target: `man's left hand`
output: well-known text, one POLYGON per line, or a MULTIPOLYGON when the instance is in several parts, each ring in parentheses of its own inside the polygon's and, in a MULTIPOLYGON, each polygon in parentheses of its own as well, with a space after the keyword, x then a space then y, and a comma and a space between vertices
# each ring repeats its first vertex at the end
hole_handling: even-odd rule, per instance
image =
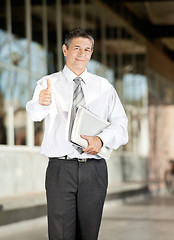
POLYGON ((81 138, 85 139, 86 141, 87 139, 88 145, 87 147, 83 149, 83 153, 84 152, 88 154, 97 155, 100 151, 103 145, 103 143, 101 139, 99 138, 101 137, 95 136, 91 136, 81 135, 81 138))

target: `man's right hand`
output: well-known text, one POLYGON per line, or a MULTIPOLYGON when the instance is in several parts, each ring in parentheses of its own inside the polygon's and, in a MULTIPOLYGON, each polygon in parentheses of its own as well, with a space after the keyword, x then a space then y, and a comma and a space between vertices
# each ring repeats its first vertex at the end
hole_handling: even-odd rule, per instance
POLYGON ((50 79, 47 79, 47 88, 42 90, 41 91, 39 95, 39 104, 43 106, 49 106, 51 101, 52 92, 51 91, 51 83, 50 79))

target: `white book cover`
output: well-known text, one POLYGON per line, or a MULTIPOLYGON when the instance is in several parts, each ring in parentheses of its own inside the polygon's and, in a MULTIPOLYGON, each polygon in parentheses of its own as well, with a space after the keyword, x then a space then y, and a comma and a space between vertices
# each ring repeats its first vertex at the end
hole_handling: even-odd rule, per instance
MULTIPOLYGON (((71 142, 72 142, 84 148, 87 147, 88 144, 86 140, 81 138, 80 135, 95 136, 101 132, 103 131, 103 129, 110 125, 110 123, 101 119, 101 118, 96 115, 85 108, 83 107, 79 107, 77 111, 77 113, 74 122, 71 134, 71 142)), ((102 147, 100 153, 98 154, 99 156, 109 158, 110 154, 110 152, 106 147, 102 147)))

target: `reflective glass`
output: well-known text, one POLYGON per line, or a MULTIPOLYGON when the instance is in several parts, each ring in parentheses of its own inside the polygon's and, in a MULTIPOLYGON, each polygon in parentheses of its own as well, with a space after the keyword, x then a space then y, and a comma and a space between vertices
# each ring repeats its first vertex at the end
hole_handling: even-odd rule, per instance
POLYGON ((110 68, 106 66, 95 60, 92 60, 92 58, 89 62, 87 67, 88 71, 94 74, 98 75, 102 77, 104 77, 112 84, 114 84, 114 71, 110 68))
POLYGON ((10 46, 9 41, 10 37, 7 33, 7 16, 6 5, 6 1, 4 0, 2 0, 0 3, 1 4, 0 9, 0 62, 7 63, 9 63, 10 59, 9 56, 10 46))
POLYGON ((10 44, 8 40, 9 38, 7 32, 1 29, 0 30, 0 62, 6 63, 10 63, 10 44))
POLYGON ((40 77, 47 74, 47 66, 46 55, 47 57, 46 51, 42 45, 36 42, 32 42, 31 45, 31 70, 32 74, 37 74, 39 78, 40 77))
POLYGON ((4 69, 0 68, 0 107, 1 105, 0 110, 0 144, 6 144, 7 142, 7 135, 6 120, 6 105, 4 97, 4 93, 3 92, 1 83, 2 81, 2 74, 3 70, 4 69))
POLYGON ((138 105, 135 103, 142 103, 143 99, 146 98, 147 98, 147 80, 146 76, 145 76, 138 74, 125 74, 123 77, 123 85, 124 97, 124 101, 130 104, 131 103, 135 105, 133 106, 138 105))
POLYGON ((29 93, 28 89, 29 91, 30 86, 28 86, 29 82, 28 80, 29 78, 27 73, 23 72, 20 72, 14 71, 12 72, 11 73, 11 101, 13 101, 14 111, 14 122, 15 140, 15 144, 18 145, 25 145, 26 143, 26 114, 25 107, 28 97, 29 93))
POLYGON ((53 1, 53 2, 47 5, 48 23, 48 73, 52 73, 56 71, 57 71, 58 62, 57 57, 57 53, 58 47, 62 47, 61 46, 57 46, 56 26, 56 1, 53 1))
POLYGON ((43 9, 42 2, 43 1, 39 0, 37 2, 33 0, 32 2, 31 0, 32 7, 32 11, 31 15, 32 19, 32 42, 30 46, 31 48, 31 69, 32 73, 39 75, 37 76, 42 76, 46 74, 47 74, 47 54, 43 44, 43 9))
MULTIPOLYGON (((0 90, 4 107, 2 111, 6 113, 6 122, 4 117, 1 117, 1 121, 2 121, 6 128, 9 128, 9 124, 14 124, 15 144, 18 145, 24 145, 26 142, 26 113, 25 108, 26 102, 29 96, 28 88, 28 76, 25 72, 11 71, 5 69, 1 69, 0 76, 0 90), (9 108, 13 112, 12 115, 9 115, 9 108), (8 118, 10 116, 14 119, 10 119, 10 123, 9 123, 8 118)), ((3 131, 1 128, 1 132, 3 131)))
POLYGON ((18 1, 12 0, 11 3, 11 15, 12 23, 11 21, 12 29, 12 34, 10 42, 10 57, 9 55, 10 61, 13 65, 18 66, 24 68, 28 68, 29 54, 29 43, 27 39, 26 38, 26 17, 25 4, 25 0, 22 0, 18 1))
POLYGON ((35 122, 34 125, 34 145, 36 146, 40 146, 42 142, 43 136, 43 122, 35 122))
POLYGON ((174 86, 173 82, 164 77, 158 73, 151 69, 148 69, 149 88, 149 93, 151 97, 152 98, 164 103, 165 104, 174 104, 174 86))
MULTIPOLYGON (((34 145, 36 146, 40 146, 42 142, 43 135, 43 131, 44 121, 40 122, 34 122, 34 145)), ((35 87, 36 87, 37 81, 40 79, 33 78, 31 79, 29 79, 29 83, 31 84, 30 89, 31 87, 31 95, 27 98, 24 100, 29 101, 31 99, 32 99, 35 87)))
POLYGON ((6 8, 6 0, 1 0, 0 3, 0 29, 7 30, 7 20, 6 19, 7 15, 6 8))

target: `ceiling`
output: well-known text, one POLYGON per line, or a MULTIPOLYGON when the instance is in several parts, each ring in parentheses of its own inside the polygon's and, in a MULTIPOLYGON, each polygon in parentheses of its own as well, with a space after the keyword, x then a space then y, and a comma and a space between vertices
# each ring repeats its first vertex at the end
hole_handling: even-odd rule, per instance
MULTIPOLYGON (((108 53, 115 54, 119 53, 126 54, 144 54, 146 50, 142 40, 147 39, 150 41, 169 57, 174 63, 174 0, 169 1, 167 0, 150 1, 140 0, 83 0, 62 0, 62 19, 64 32, 74 24, 74 26, 79 26, 81 15, 81 10, 85 8, 86 20, 86 27, 91 30, 96 30, 95 38, 100 43, 101 36, 101 22, 104 18, 105 14, 106 37, 103 43, 106 46, 108 53), (122 32, 119 34, 118 27, 122 28, 122 32), (69 7, 71 6, 70 1, 72 4, 72 9, 69 7)), ((24 0, 17 1, 13 0, 12 3, 12 28, 13 32, 20 36, 25 33, 25 21, 24 0), (20 9, 21 6, 24 7, 20 9)), ((32 6, 33 39, 42 42, 38 37, 42 38, 42 21, 42 9, 41 0, 36 0, 32 1, 31 0, 32 6)), ((54 36, 49 38, 49 42, 56 41, 55 29, 56 23, 55 19, 56 13, 55 0, 47 1, 48 26, 49 36, 54 36)), ((2 0, 0 14, 0 28, 6 25, 6 1, 2 0)))

